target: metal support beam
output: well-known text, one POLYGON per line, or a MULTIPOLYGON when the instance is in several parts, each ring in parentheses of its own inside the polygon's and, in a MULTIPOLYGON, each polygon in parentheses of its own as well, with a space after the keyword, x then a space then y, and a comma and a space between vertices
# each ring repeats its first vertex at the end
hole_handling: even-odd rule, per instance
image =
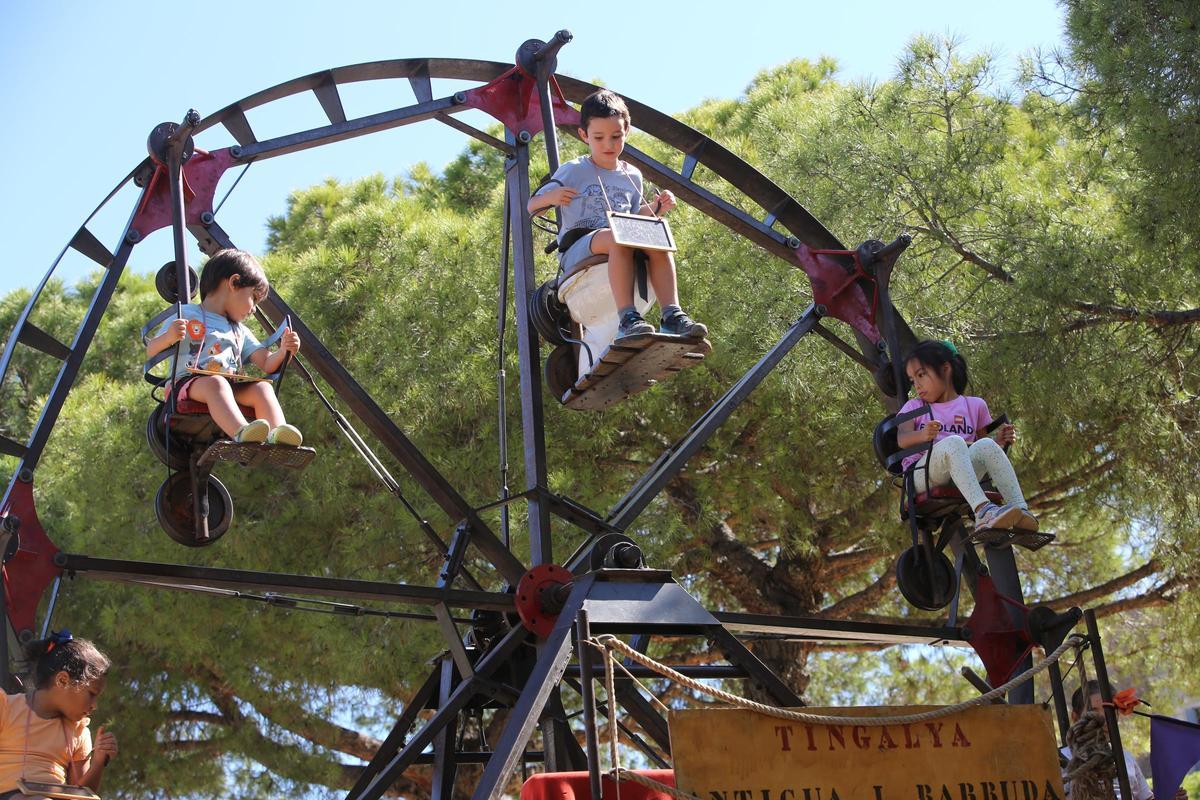
MULTIPOLYGON (((400 429, 289 305, 272 288, 260 306, 275 326, 288 317, 292 327, 300 336, 309 362, 334 391, 452 520, 467 520, 472 529, 473 542, 492 563, 507 582, 515 586, 525 572, 525 567, 487 526, 469 504, 400 429)), ((208 232, 221 247, 233 247, 227 234, 214 222, 208 226, 208 232)))
POLYGON ((496 755, 487 765, 473 795, 473 800, 493 800, 501 795, 521 756, 522 751, 532 732, 539 712, 544 708, 553 690, 557 688, 572 653, 571 633, 574 629, 574 622, 594 581, 594 576, 585 576, 577 581, 560 614, 556 625, 541 647, 538 659, 528 678, 506 726, 495 748, 496 755))
MULTIPOLYGON (((630 525, 666 484, 682 470, 688 460, 694 455, 799 341, 820 320, 815 306, 809 306, 798 320, 785 332, 784 336, 707 411, 696 421, 682 438, 664 452, 634 486, 614 507, 608 517, 607 522, 623 532, 630 525)), ((578 553, 567 566, 571 569, 583 553, 578 553)))
POLYGON ((849 641, 867 644, 922 644, 967 646, 960 627, 946 627, 919 625, 904 625, 863 621, 716 611, 712 615, 729 630, 744 634, 761 634, 815 641, 849 641))
POLYGON ((70 346, 70 355, 63 363, 28 442, 23 457, 16 470, 17 475, 27 470, 31 474, 36 468, 46 443, 73 384, 102 317, 108 306, 134 246, 127 238, 123 237, 121 244, 93 294, 91 302, 70 346))
POLYGON ((234 154, 238 164, 271 158, 410 124, 432 118, 459 105, 455 97, 446 97, 346 121, 244 145, 234 154))
POLYGON ((441 604, 456 608, 466 608, 513 612, 512 594, 441 588, 360 580, 311 576, 109 559, 70 554, 59 554, 55 563, 68 573, 81 573, 93 579, 184 587, 194 586, 272 592, 284 592, 434 606, 441 604))
MULTIPOLYGON (((530 300, 537 287, 535 275, 531 225, 526 207, 529 199, 529 151, 527 143, 518 141, 509 133, 509 142, 515 146, 514 156, 506 161, 506 188, 513 252, 515 315, 514 326, 517 331, 524 455, 525 489, 531 490, 546 486, 548 470, 544 436, 544 422, 539 345, 540 341, 529 313, 530 300)), ((532 492, 527 500, 531 566, 553 563, 553 549, 548 505, 540 492, 532 492)))
POLYGON ((780 705, 787 707, 798 707, 804 705, 798 695, 789 687, 733 635, 723 627, 712 628, 709 634, 710 640, 723 652, 731 663, 743 668, 751 679, 764 687, 780 705))
POLYGON ((1067 746, 1067 733, 1070 728, 1070 722, 1066 697, 1063 683, 1063 679, 1059 663, 1051 664, 1048 670, 1059 733, 1060 745, 1067 746))
MULTIPOLYGON (((458 746, 457 725, 453 721, 441 728, 434 740, 434 771, 431 800, 452 800, 454 793, 454 788, 457 771, 456 751, 458 746)), ((450 659, 443 659, 440 665, 439 690, 439 707, 448 702, 456 684, 455 663, 450 659)))
MULTIPOLYGON (((1126 765, 1116 709, 1113 704, 1113 693, 1109 678, 1098 628, 1096 615, 1094 609, 1088 609, 1084 615, 1097 680, 1103 704, 1103 710, 1107 726, 1109 741, 1112 747, 1118 782, 1122 800, 1133 800, 1129 775, 1126 765)), ((1085 709, 1090 701, 1090 697, 1084 696, 1085 709)), ((1082 690, 1087 694, 1086 684, 1082 690)))
MULTIPOLYGON (((455 724, 461 711, 477 693, 489 689, 486 679, 497 669, 507 663, 517 649, 526 642, 530 634, 524 629, 519 627, 513 629, 477 663, 475 676, 458 684, 448 699, 419 732, 412 737, 400 752, 376 766, 374 758, 369 768, 376 770, 373 776, 360 790, 349 793, 345 800, 378 800, 390 785, 411 765, 416 762, 424 750, 432 744, 436 736, 444 726, 455 724)), ((488 763, 490 767, 497 760, 493 758, 488 763)))
POLYGON ((592 799, 603 797, 600 769, 599 749, 593 672, 594 654, 589 641, 591 637, 586 610, 581 609, 576 616, 576 657, 579 665, 581 694, 583 705, 584 728, 589 777, 589 785, 592 799))
POLYGON ((418 715, 435 695, 440 683, 440 670, 436 667, 422 685, 413 695, 397 721, 369 763, 363 770, 347 796, 356 798, 363 792, 380 770, 382 765, 391 760, 399 749, 404 746, 408 732, 416 722, 418 715))

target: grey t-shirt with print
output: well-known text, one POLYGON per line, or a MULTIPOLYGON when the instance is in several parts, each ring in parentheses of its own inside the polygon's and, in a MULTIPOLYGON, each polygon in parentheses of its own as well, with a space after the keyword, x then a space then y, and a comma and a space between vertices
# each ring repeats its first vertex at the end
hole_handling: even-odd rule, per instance
MULTIPOLYGON (((182 308, 182 318, 188 321, 187 330, 182 341, 182 355, 176 367, 174 378, 188 375, 188 367, 232 373, 243 372, 242 366, 249 361, 250 355, 264 347, 251 331, 240 323, 232 323, 222 314, 207 311, 197 304, 185 304, 182 308)), ((173 318, 165 321, 157 332, 161 335, 174 322, 173 318)))
POLYGON ((588 155, 561 164, 549 181, 535 192, 535 197, 560 185, 574 189, 578 194, 574 200, 560 208, 561 226, 558 238, 560 242, 572 228, 600 229, 608 227, 606 212, 610 210, 618 212, 636 213, 644 203, 642 174, 635 166, 618 160, 618 170, 608 170, 596 165, 588 155))

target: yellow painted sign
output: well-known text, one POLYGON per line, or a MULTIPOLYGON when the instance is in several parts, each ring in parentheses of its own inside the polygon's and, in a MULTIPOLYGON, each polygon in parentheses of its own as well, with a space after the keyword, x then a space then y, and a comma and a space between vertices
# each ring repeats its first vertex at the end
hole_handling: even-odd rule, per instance
MULTIPOLYGON (((670 735, 677 787, 707 800, 1063 800, 1064 794, 1050 711, 1031 705, 987 705, 926 722, 904 725, 812 725, 776 718, 741 709, 706 709, 671 711, 670 735)), ((806 708, 801 711, 842 717, 910 715, 934 708, 926 707, 806 708)))

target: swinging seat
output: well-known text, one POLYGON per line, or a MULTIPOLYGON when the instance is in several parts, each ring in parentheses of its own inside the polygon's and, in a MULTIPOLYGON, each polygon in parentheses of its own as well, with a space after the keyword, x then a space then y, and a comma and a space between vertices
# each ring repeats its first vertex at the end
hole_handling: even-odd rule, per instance
MULTIPOLYGON (((902 415, 891 415, 878 424, 873 434, 873 445, 878 462, 894 477, 893 482, 900 490, 899 516, 902 521, 912 520, 918 529, 930 531, 940 528, 948 518, 969 519, 972 515, 972 510, 956 486, 933 486, 922 492, 917 492, 914 483, 914 469, 905 470, 902 463, 905 458, 932 450, 932 442, 900 450, 897 439, 899 425, 927 413, 923 407, 902 415)), ((1055 539, 1052 533, 1016 530, 989 529, 971 532, 970 541, 995 547, 1010 545, 1017 545, 1032 551, 1039 549, 1055 539)), ((1003 497, 986 478, 980 483, 989 502, 1003 504, 1003 497)), ((1002 414, 983 429, 982 434, 989 434, 1008 421, 1007 415, 1002 414)))
MULTIPOLYGON (((246 467, 273 466, 295 469, 303 469, 315 458, 315 449, 308 447, 297 447, 264 443, 247 442, 239 443, 227 438, 209 415, 207 404, 189 399, 176 402, 175 414, 171 418, 171 433, 191 439, 193 448, 202 450, 198 460, 199 465, 214 464, 220 461, 234 462, 246 467)), ((254 408, 239 404, 238 408, 246 419, 254 419, 254 408)), ((165 415, 165 402, 158 413, 165 415)))
MULTIPOLYGON (((601 410, 649 388, 682 370, 700 363, 713 347, 703 337, 684 337, 655 333, 624 337, 617 341, 617 310, 608 281, 606 254, 596 254, 584 259, 539 290, 543 298, 552 293, 558 317, 554 322, 560 343, 546 361, 546 376, 549 387, 562 404, 574 410, 601 410)), ((652 289, 645 287, 645 292, 635 292, 635 307, 643 313, 655 300, 652 289)), ((548 308, 544 302, 534 302, 534 312, 548 308)))
MULTIPOLYGON (((240 443, 231 441, 213 420, 205 403, 190 399, 171 401, 169 394, 163 398, 155 397, 155 406, 147 419, 146 436, 151 451, 167 466, 170 473, 159 489, 155 501, 156 516, 163 530, 176 542, 191 547, 202 547, 213 543, 229 529, 233 516, 233 502, 228 490, 211 472, 219 462, 232 462, 248 467, 272 465, 292 469, 303 469, 316 457, 311 447, 295 447, 263 443, 240 443)), ((174 348, 168 348, 145 362, 143 373, 145 380, 157 389, 166 387, 168 377, 153 374, 154 367, 170 359, 174 348)), ((173 306, 159 314, 141 330, 144 344, 162 322, 178 312, 173 306)), ((254 408, 238 404, 240 411, 248 420, 255 417, 254 408)), ((264 344, 272 344, 287 326, 285 322, 264 344)), ((277 390, 283 369, 270 377, 277 390)), ((160 276, 175 267, 172 262, 160 269, 160 276)))

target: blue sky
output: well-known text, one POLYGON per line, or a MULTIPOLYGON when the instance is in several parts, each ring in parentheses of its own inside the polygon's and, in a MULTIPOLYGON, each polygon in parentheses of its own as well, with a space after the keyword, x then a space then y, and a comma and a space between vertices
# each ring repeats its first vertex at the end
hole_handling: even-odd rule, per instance
MULTIPOLYGON (((799 57, 834 56, 845 79, 888 78, 907 39, 918 33, 955 33, 974 49, 992 49, 1010 70, 1027 50, 1061 41, 1061 12, 1053 0, 1013 0, 1007 3, 919 2, 765 2, 746 4, 700 0, 626 4, 532 4, 374 0, 176 3, 6 0, 0 10, 0 106, 7 116, 0 130, 0 238, 8 251, 0 270, 0 293, 35 284, 95 205, 144 156, 147 133, 162 120, 178 121, 190 106, 208 114, 253 92, 320 69, 374 60, 430 56, 510 61, 520 43, 567 27, 576 36, 559 57, 560 72, 596 80, 668 113, 684 110, 709 97, 738 97, 757 71, 799 57), (618 19, 597 16, 614 8, 625 9, 618 19)), ((288 193, 330 177, 349 179, 378 172, 392 178, 422 160, 438 170, 464 147, 466 139, 446 126, 430 122, 253 165, 217 218, 240 247, 261 251, 268 216, 284 212, 288 193)), ((350 116, 410 104, 407 86, 382 84, 343 93, 350 116)), ((250 119, 259 135, 276 135, 323 123, 298 102, 250 119)), ((90 226, 112 249, 136 201, 130 189, 90 226)), ((133 252, 131 268, 151 272, 171 257, 168 231, 153 234, 133 252)), ((73 281, 92 264, 69 256, 57 275, 73 281)), ((197 145, 210 149, 233 143, 221 133, 198 137, 197 145)), ((230 171, 218 193, 220 199, 236 171, 230 171)), ((199 256, 193 244, 188 261, 199 256)))

